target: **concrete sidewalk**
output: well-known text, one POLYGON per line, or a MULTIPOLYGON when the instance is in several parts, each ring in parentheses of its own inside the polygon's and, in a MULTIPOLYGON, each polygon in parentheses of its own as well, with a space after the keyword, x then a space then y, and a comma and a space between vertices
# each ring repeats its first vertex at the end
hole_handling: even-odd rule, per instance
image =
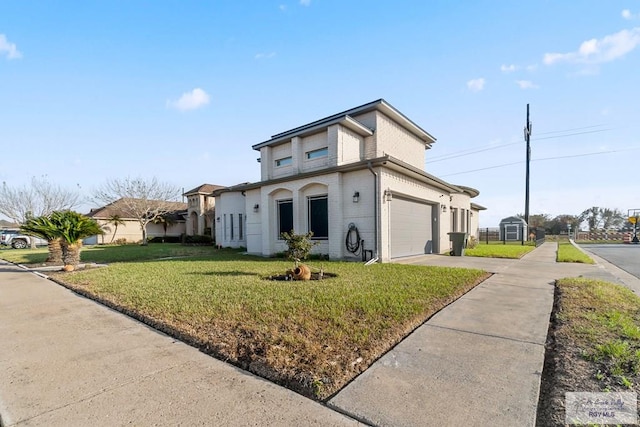
POLYGON ((597 266, 555 263, 557 244, 546 243, 519 260, 504 260, 430 255, 408 259, 403 262, 414 264, 483 268, 496 274, 438 313, 383 357, 333 398, 329 405, 368 423, 384 426, 431 426, 456 425, 534 426, 550 315, 552 309, 555 279, 598 274, 602 278, 612 279, 597 266))
POLYGON ((206 355, 191 347, 154 330, 130 318, 76 294, 52 282, 0 260, 0 423, 4 426, 113 426, 126 425, 147 426, 182 425, 186 426, 313 425, 354 426, 357 422, 321 404, 206 355))
POLYGON ((324 405, 311 400, 213 358, 125 316, 10 264, 0 261, 0 415, 3 426, 224 425, 319 425, 328 426, 357 425, 356 419, 372 425, 405 426, 476 425, 534 426, 549 317, 553 301, 553 280, 563 277, 587 276, 624 283, 631 278, 616 274, 615 267, 555 263, 556 244, 546 243, 520 260, 508 260, 430 255, 405 259, 404 263, 480 268, 496 274, 435 315, 324 405))

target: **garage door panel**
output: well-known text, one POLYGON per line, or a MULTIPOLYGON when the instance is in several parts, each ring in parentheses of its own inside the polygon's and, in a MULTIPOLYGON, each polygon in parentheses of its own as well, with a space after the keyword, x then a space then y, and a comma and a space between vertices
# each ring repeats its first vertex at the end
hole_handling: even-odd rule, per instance
POLYGON ((432 206, 421 202, 394 197, 391 203, 390 215, 391 215, 390 228, 391 258, 430 253, 431 253, 433 244, 432 237, 432 206))

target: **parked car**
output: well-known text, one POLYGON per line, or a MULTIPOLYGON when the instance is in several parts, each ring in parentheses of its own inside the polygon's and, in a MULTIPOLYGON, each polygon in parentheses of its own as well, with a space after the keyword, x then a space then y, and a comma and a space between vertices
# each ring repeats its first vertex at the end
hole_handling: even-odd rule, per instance
POLYGON ((46 240, 39 238, 22 234, 19 230, 2 230, 0 233, 0 244, 4 246, 10 246, 16 249, 23 249, 27 248, 31 246, 31 240, 34 239, 36 245, 39 246, 47 245, 48 243, 46 240))

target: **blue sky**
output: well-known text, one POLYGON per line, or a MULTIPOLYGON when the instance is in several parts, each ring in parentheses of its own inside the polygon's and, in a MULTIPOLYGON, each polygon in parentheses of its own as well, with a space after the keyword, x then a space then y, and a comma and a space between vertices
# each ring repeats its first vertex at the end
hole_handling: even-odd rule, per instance
POLYGON ((227 185, 259 180, 258 153, 250 148, 272 135, 382 97, 439 140, 425 153, 426 170, 452 183, 478 188, 480 195, 474 201, 489 208, 481 216, 481 226, 495 226, 502 217, 524 212, 525 145, 523 138, 527 102, 533 123, 530 214, 577 214, 589 207, 640 208, 640 107, 640 1, 405 1, 389 2, 316 0, 266 1, 35 1, 1 0, 0 17, 0 180, 19 187, 40 174, 69 189, 79 185, 86 195, 108 179, 127 176, 156 177, 186 190, 204 183, 227 185))

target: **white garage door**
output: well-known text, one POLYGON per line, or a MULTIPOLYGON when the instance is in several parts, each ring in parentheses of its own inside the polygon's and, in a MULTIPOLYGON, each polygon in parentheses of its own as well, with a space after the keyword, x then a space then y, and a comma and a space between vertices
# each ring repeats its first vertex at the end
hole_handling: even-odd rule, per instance
POLYGON ((427 204, 401 198, 395 196, 391 202, 390 217, 390 237, 391 247, 390 254, 392 258, 422 254, 431 253, 433 248, 432 233, 432 206, 427 204))

